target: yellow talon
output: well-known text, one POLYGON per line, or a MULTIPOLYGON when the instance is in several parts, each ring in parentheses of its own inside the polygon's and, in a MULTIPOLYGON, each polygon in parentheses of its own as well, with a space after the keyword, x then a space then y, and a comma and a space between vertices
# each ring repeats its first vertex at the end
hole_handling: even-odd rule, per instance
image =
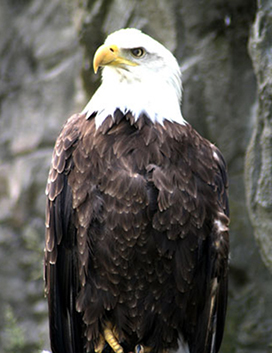
MULTIPOLYGON (((118 333, 115 327, 113 327, 111 323, 107 322, 103 332, 103 335, 100 335, 100 338, 94 349, 96 353, 102 353, 105 347, 105 343, 107 342, 114 352, 115 353, 124 353, 123 347, 119 344, 119 340, 118 342, 119 337, 118 333)), ((134 353, 151 353, 152 348, 144 345, 139 344, 135 346, 134 353)), ((169 353, 166 350, 162 352, 165 353, 169 353)))
POLYGON ((119 343, 116 337, 116 332, 114 333, 115 330, 114 330, 110 324, 107 324, 106 328, 104 330, 104 336, 105 340, 111 347, 115 353, 123 353, 123 349, 121 345, 119 343))

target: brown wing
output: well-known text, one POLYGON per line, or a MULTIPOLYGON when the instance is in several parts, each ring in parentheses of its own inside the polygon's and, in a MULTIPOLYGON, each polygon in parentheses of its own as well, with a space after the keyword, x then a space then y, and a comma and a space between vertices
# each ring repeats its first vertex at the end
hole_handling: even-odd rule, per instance
POLYGON ((68 120, 56 142, 46 190, 47 199, 46 210, 46 237, 45 260, 44 264, 46 292, 48 298, 50 329, 51 348, 53 353, 58 352, 74 353, 83 351, 83 343, 81 335, 81 331, 82 320, 79 313, 75 311, 75 300, 79 285, 77 256, 75 252, 76 230, 73 221, 72 194, 68 181, 68 175, 73 167, 72 162, 71 155, 77 143, 78 137, 78 133, 77 126, 78 116, 74 115, 68 120))
POLYGON ((160 151, 167 155, 167 146, 172 150, 170 163, 166 164, 155 163, 148 167, 149 179, 157 191, 154 195, 155 200, 154 204, 157 209, 153 216, 153 236, 158 248, 162 266, 167 269, 167 258, 171 259, 171 271, 163 284, 164 291, 159 299, 155 289, 153 297, 150 301, 150 312, 145 323, 144 331, 147 336, 155 327, 163 327, 162 331, 158 330, 157 336, 153 335, 150 345, 156 342, 171 342, 177 326, 180 333, 189 344, 190 353, 218 353, 223 335, 227 301, 228 250, 229 246, 228 235, 228 200, 227 191, 228 185, 226 167, 224 160, 219 150, 208 141, 201 137, 190 125, 182 126, 165 122, 168 136, 159 146, 160 151), (160 315, 154 315, 153 304, 160 315), (171 307, 167 307, 167 302, 172 303, 171 307), (162 341, 161 334, 165 336, 162 341))
POLYGON ((200 264, 204 270, 198 272, 198 278, 196 278, 197 287, 193 292, 192 299, 199 303, 194 309, 189 307, 188 312, 191 318, 195 316, 197 319, 191 321, 191 326, 189 336, 190 353, 218 353, 223 336, 227 304, 228 278, 227 279, 228 269, 229 237, 228 232, 229 217, 228 194, 228 181, 225 161, 219 150, 211 144, 213 159, 214 181, 209 185, 217 196, 217 204, 212 207, 218 208, 210 230, 210 233, 203 244, 203 250, 199 249, 198 255, 201 260, 200 264), (199 299, 201 296, 205 299, 205 304, 199 299))
POLYGON ((212 249, 214 253, 212 261, 212 276, 211 299, 211 305, 209 317, 208 337, 207 340, 211 345, 211 349, 206 352, 218 352, 220 347, 223 336, 226 313, 227 306, 228 286, 228 267, 229 245, 229 232, 228 234, 229 216, 228 189, 228 180, 226 164, 221 152, 213 145, 213 153, 214 159, 217 165, 217 171, 215 175, 215 186, 217 190, 219 212, 213 228, 213 244, 212 249))

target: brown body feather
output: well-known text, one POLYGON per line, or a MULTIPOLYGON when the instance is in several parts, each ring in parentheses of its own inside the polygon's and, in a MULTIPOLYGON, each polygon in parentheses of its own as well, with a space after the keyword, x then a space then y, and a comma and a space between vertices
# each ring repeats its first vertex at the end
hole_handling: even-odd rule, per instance
POLYGON ((117 109, 114 118, 110 117, 96 130, 94 116, 87 120, 84 115, 74 115, 66 123, 56 143, 47 188, 45 276, 49 306, 51 342, 53 353, 71 353, 92 352, 106 322, 112 322, 126 351, 132 351, 137 343, 152 347, 154 353, 177 347, 180 336, 189 344, 190 353, 217 352, 222 339, 226 309, 228 254, 228 212, 226 167, 220 152, 189 125, 182 125, 165 121, 164 125, 154 124, 143 114, 136 123, 130 113, 124 115, 117 109))

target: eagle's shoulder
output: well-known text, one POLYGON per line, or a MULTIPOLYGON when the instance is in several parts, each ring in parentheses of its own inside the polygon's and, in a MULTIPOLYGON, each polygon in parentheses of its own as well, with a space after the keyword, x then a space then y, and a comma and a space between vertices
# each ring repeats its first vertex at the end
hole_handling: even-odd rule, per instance
POLYGON ((66 232, 70 223, 72 194, 70 186, 68 184, 68 176, 73 166, 72 154, 76 148, 82 131, 81 126, 84 122, 85 116, 82 114, 74 114, 65 123, 56 141, 53 152, 51 162, 45 193, 47 197, 46 200, 46 218, 45 222, 46 228, 46 245, 45 249, 47 262, 52 264, 56 262, 57 256, 57 249, 63 238, 63 236, 66 232))

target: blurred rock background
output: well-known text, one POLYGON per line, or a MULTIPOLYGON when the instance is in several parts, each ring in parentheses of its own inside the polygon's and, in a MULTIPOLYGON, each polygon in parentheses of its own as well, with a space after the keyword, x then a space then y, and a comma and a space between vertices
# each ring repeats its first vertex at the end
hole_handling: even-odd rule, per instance
POLYGON ((182 109, 185 117, 200 133, 220 147, 228 162, 230 178, 231 233, 231 252, 229 306, 222 353, 272 353, 272 193, 272 0, 266 0, 132 0, 1 0, 0 5, 0 237, 0 351, 6 353, 36 353, 49 348, 47 322, 47 306, 43 294, 42 269, 44 230, 44 190, 54 143, 62 125, 69 115, 82 109, 99 83, 99 76, 93 75, 91 62, 94 51, 101 44, 108 33, 123 27, 136 27, 156 38, 174 52, 182 67, 184 92, 182 109))

